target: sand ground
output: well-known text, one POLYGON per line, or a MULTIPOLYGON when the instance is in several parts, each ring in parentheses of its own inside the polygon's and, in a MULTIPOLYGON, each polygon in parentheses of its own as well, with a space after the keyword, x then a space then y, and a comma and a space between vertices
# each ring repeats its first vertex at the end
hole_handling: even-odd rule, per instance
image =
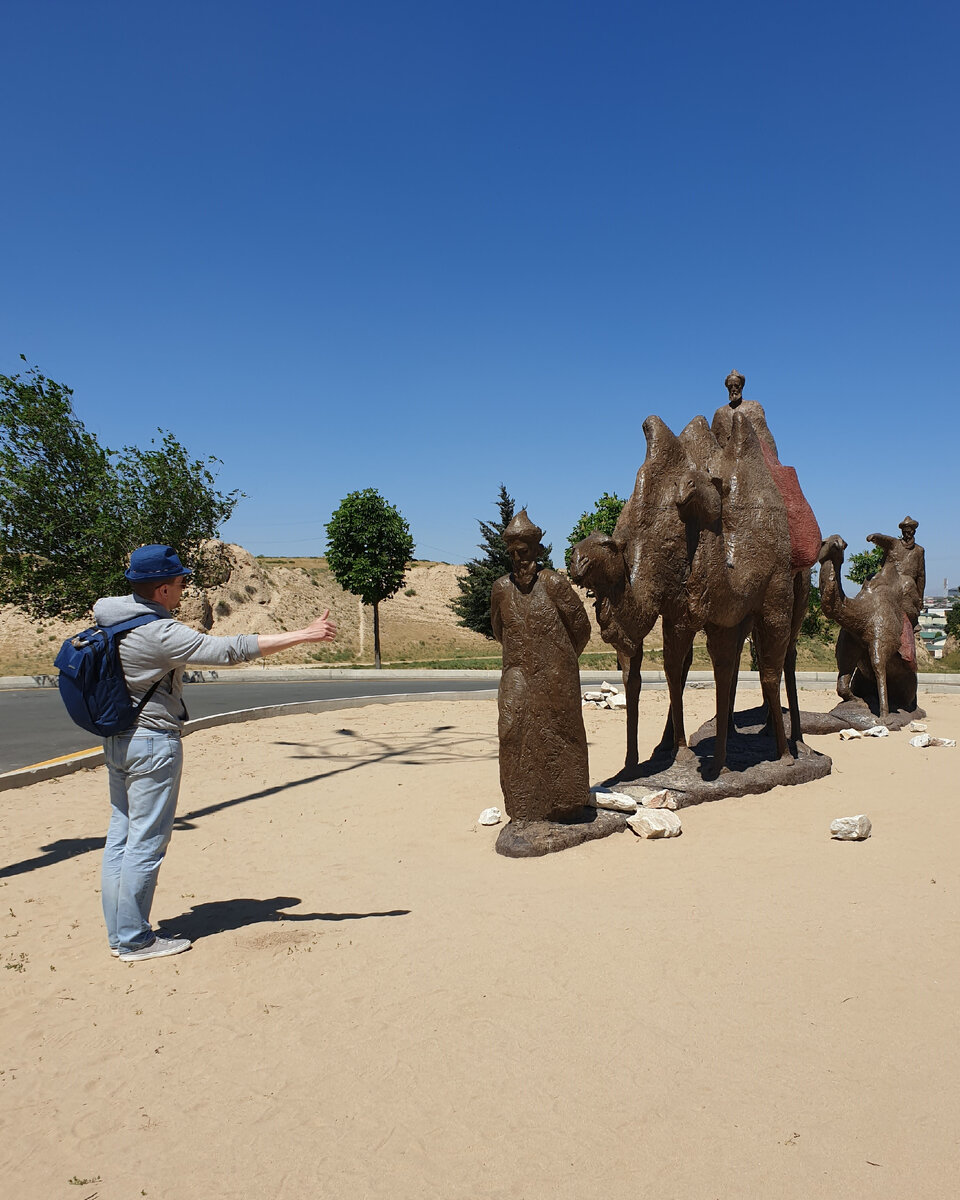
MULTIPOLYGON (((912 750, 903 732, 882 740, 811 739, 834 758, 834 774, 814 784, 683 810, 681 838, 647 843, 627 833, 540 860, 507 860, 493 853, 498 830, 475 824, 481 809, 499 801, 494 701, 373 706, 213 729, 190 736, 178 826, 161 876, 153 916, 196 940, 188 955, 129 966, 109 958, 98 905, 99 847, 108 816, 103 768, 2 794, 0 880, 0 1181, 15 1200, 184 1200, 354 1198, 689 1200, 945 1197, 955 1188, 960 1160, 958 749, 912 750), (830 840, 830 819, 863 811, 873 819, 875 836, 860 845, 830 840)), ((588 710, 592 779, 612 774, 622 758, 623 715, 588 710)), ((924 696, 932 733, 960 734, 960 698, 924 696)), ((641 745, 652 745, 664 720, 665 692, 643 696, 641 745)), ((711 710, 711 693, 689 694, 690 728, 711 710)), ((804 692, 804 707, 828 709, 835 696, 804 692)))

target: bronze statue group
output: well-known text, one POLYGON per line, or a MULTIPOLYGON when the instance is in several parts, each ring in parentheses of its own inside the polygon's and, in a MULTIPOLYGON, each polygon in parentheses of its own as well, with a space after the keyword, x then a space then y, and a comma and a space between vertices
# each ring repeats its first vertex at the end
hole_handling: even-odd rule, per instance
MULTIPOLYGON (((924 599, 924 553, 915 540, 916 520, 901 521, 901 538, 872 533, 868 538, 884 552, 881 570, 853 597, 845 597, 839 577, 846 543, 836 534, 825 540, 793 468, 783 465, 760 403, 743 399, 744 376, 734 370, 725 381, 729 398, 709 423, 699 415, 676 435, 655 415, 643 422, 647 453, 612 535, 594 532, 573 547, 569 577, 592 594, 601 635, 617 652, 627 700, 626 759, 621 781, 650 772, 658 757, 714 780, 726 772, 741 654, 747 637, 751 638, 762 690, 771 757, 789 768, 805 751, 796 680, 797 641, 808 604, 813 567, 819 562, 822 612, 841 626, 837 644, 838 692, 845 704, 860 706, 864 722, 893 723, 917 715, 915 630, 924 599), (640 764, 637 732, 643 643, 659 617, 663 627, 663 667, 671 699, 662 740, 648 764, 640 764), (692 661, 694 636, 703 631, 713 668, 717 701, 712 757, 700 760, 686 741, 682 693, 692 661), (788 721, 780 704, 781 679, 787 689, 788 721)), ((500 775, 506 811, 515 826, 591 823, 586 739, 581 710, 578 658, 589 639, 589 623, 580 598, 561 573, 536 567, 542 533, 523 510, 503 531, 514 569, 491 589, 493 631, 503 647, 503 672, 499 696, 500 775)))

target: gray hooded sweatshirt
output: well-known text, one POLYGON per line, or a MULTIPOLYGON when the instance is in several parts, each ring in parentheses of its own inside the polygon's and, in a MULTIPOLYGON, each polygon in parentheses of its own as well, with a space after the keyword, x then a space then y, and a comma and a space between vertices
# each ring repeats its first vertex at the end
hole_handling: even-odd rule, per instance
POLYGON ((136 729, 179 734, 186 715, 182 694, 184 668, 188 662, 206 666, 231 665, 260 658, 258 636, 248 634, 220 637, 205 635, 174 619, 165 607, 132 594, 122 597, 109 597, 98 600, 93 609, 94 621, 100 625, 114 625, 146 614, 156 614, 160 619, 131 630, 120 640, 120 660, 131 699, 136 705, 153 683, 161 679, 160 684, 144 708, 136 724, 136 729))

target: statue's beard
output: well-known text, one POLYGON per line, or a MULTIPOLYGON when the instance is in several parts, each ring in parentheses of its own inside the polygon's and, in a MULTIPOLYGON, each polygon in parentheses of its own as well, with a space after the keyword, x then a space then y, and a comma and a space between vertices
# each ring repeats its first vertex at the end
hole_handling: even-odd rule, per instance
POLYGON ((516 583, 522 587, 528 587, 534 582, 537 572, 537 567, 535 563, 514 566, 513 575, 516 583))

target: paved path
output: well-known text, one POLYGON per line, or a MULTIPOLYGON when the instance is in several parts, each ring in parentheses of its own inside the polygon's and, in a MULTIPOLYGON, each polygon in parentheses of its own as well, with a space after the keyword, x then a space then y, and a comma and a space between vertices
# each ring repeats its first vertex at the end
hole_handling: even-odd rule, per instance
MULTIPOLYGON (((403 680, 394 678, 385 680, 280 681, 216 682, 187 684, 183 691, 191 718, 259 706, 322 699, 375 695, 391 695, 441 691, 483 690, 497 687, 496 680, 443 679, 403 680)), ((98 745, 97 740, 71 722, 56 690, 48 687, 0 691, 0 773, 90 748, 98 745)))

